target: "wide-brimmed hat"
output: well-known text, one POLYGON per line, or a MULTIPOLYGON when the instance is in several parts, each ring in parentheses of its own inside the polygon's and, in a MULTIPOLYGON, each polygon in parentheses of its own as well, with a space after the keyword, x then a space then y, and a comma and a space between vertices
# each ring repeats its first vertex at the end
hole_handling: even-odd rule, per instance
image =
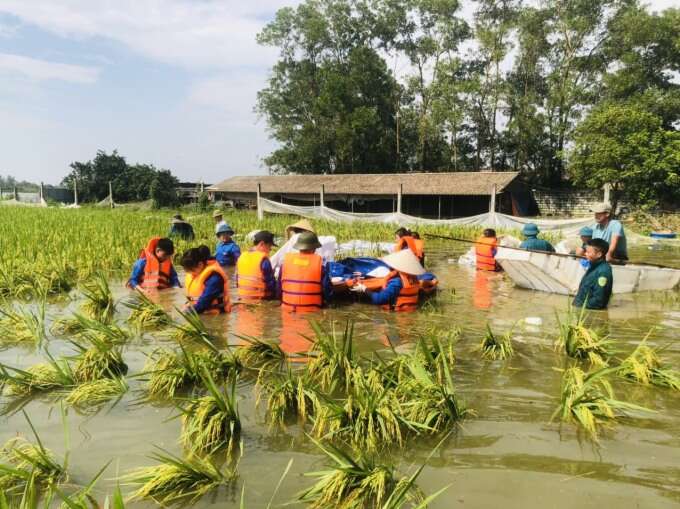
POLYGON ((579 232, 579 236, 593 237, 593 229, 589 226, 584 226, 586 227, 582 227, 579 232))
POLYGON ((295 223, 288 225, 285 230, 286 236, 290 237, 295 229, 315 233, 314 227, 312 225, 307 219, 301 219, 295 223))
POLYGON ((225 234, 233 235, 234 231, 229 224, 224 223, 219 225, 216 231, 216 235, 225 234))
POLYGON ((322 246, 317 236, 314 232, 309 231, 305 231, 300 233, 293 247, 298 250, 307 250, 316 249, 322 246))
POLYGON ((411 275, 417 276, 425 274, 426 272, 413 252, 409 249, 406 249, 384 256, 381 260, 390 267, 398 271, 411 275))
POLYGON ((526 236, 534 236, 538 235, 539 231, 539 229, 537 225, 533 223, 528 223, 526 224, 525 224, 522 230, 522 234, 526 236))
POLYGON ((213 218, 221 217, 223 216, 223 212, 220 210, 215 210, 212 215, 213 218))
POLYGON ((599 202, 601 203, 597 203, 592 207, 591 212, 596 213, 609 213, 612 211, 612 207, 609 203, 603 202, 599 202))
POLYGON ((181 224, 186 223, 186 222, 179 213, 172 217, 171 223, 174 224, 181 224))

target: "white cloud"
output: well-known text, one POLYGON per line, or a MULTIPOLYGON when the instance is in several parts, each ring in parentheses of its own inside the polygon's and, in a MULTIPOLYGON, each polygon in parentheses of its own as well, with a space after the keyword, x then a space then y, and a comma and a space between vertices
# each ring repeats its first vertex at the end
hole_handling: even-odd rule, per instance
POLYGON ((99 70, 95 68, 47 61, 6 53, 0 53, 0 72, 18 73, 24 76, 37 81, 52 80, 58 80, 67 82, 88 84, 96 82, 98 78, 99 70))

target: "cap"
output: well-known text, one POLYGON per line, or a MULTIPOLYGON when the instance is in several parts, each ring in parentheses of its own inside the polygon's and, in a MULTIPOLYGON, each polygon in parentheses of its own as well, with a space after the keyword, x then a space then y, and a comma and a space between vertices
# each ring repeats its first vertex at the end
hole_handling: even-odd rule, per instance
POLYGON ((600 202, 602 203, 596 203, 591 210, 591 212, 596 213, 609 213, 613 210, 610 204, 605 202, 600 202))
POLYGON ((215 210, 212 215, 213 218, 222 217, 223 215, 222 211, 220 210, 215 210))
POLYGON ((425 274, 426 272, 413 252, 409 249, 406 249, 384 256, 381 260, 390 267, 398 271, 411 275, 417 276, 425 274))
POLYGON ((278 246, 274 241, 274 236, 271 232, 264 230, 258 232, 254 235, 253 240, 254 246, 262 242, 278 247, 278 246))
POLYGON ((321 243, 320 243, 316 234, 308 231, 300 232, 296 242, 293 247, 299 250, 305 250, 316 249, 321 247, 321 243))
POLYGON ((538 235, 539 231, 539 229, 537 225, 533 223, 528 223, 526 224, 525 224, 522 230, 523 235, 528 236, 533 236, 538 235))
POLYGON ((234 234, 234 231, 229 224, 224 223, 219 225, 216 231, 216 235, 219 235, 224 233, 229 234, 234 234))
POLYGON ((593 237, 593 229, 589 226, 584 226, 586 227, 582 227, 579 232, 579 236, 593 237))

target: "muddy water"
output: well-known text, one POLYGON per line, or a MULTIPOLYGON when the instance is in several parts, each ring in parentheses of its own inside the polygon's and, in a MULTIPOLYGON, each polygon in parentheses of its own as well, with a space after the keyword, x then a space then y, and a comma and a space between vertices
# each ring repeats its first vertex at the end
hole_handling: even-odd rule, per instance
MULTIPOLYGON (((322 320, 355 320, 359 345, 365 351, 385 349, 387 344, 406 350, 417 332, 433 326, 463 329, 455 375, 459 390, 469 407, 477 412, 429 461, 418 483, 427 493, 451 486, 431 507, 580 508, 627 507, 659 508, 680 506, 680 393, 619 383, 616 394, 656 412, 622 421, 602 437, 601 446, 596 448, 570 427, 549 423, 558 398, 560 375, 554 368, 564 367, 566 358, 552 349, 557 314, 566 310, 567 298, 517 289, 504 276, 481 274, 453 263, 464 250, 442 244, 429 250, 430 269, 437 274, 444 289, 439 308, 416 314, 387 314, 359 302, 324 311, 316 317, 322 320), (484 362, 474 350, 488 321, 498 333, 514 327, 516 356, 509 361, 484 362)), ((99 486, 103 492, 110 488, 117 473, 155 463, 147 457, 157 446, 180 455, 178 441, 180 425, 171 406, 134 405, 141 383, 131 379, 132 390, 118 405, 88 416, 69 411, 67 419, 72 480, 85 484, 104 464, 113 460, 99 486)), ((267 428, 261 411, 256 409, 250 385, 240 390, 244 454, 239 467, 240 480, 235 489, 202 500, 197 507, 237 507, 242 486, 245 482, 246 508, 266 507, 275 486, 291 457, 294 463, 277 496, 279 503, 288 501, 310 482, 302 473, 321 469, 325 462, 298 427, 275 433, 267 428)), ((677 295, 615 296, 609 311, 599 315, 625 354, 653 327, 658 327, 650 341, 667 347, 663 354, 668 364, 680 369, 680 300, 677 295)), ((229 343, 238 343, 237 334, 251 334, 281 341, 286 349, 295 350, 306 344, 299 334, 310 333, 305 321, 290 320, 272 304, 254 308, 239 308, 231 316, 206 319, 229 343)), ((57 407, 48 399, 32 401, 25 407, 45 444, 59 454, 65 452, 63 423, 57 407)), ((158 346, 172 347, 170 343, 150 336, 132 341, 124 353, 132 374, 141 371, 146 353, 158 346)), ((425 462, 434 443, 425 442, 395 454, 405 472, 425 462)), ((22 368, 40 360, 40 354, 27 348, 0 351, 1 361, 22 368)), ((29 431, 22 414, 1 418, 0 440, 29 431)), ((680 261, 680 251, 650 251, 644 247, 631 256, 664 263, 680 261)), ((51 338, 48 349, 57 355, 73 352, 66 342, 51 338)), ((76 307, 77 303, 51 305, 51 315, 76 307)), ((168 296, 168 305, 183 301, 180 295, 168 296)), ((148 504, 135 504, 131 507, 152 507, 148 504)))

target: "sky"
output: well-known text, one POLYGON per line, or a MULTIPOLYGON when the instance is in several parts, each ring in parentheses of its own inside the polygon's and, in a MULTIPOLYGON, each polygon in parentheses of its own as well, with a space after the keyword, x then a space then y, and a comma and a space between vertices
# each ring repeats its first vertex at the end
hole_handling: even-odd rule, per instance
MULTIPOLYGON (((277 49, 258 46, 254 37, 281 7, 297 4, 296 0, 0 0, 0 175, 12 175, 21 180, 57 184, 69 171, 70 162, 91 160, 99 149, 109 152, 115 149, 131 163, 146 163, 169 169, 183 181, 214 183, 234 175, 266 174, 262 159, 277 146, 268 136, 265 121, 253 112, 257 90, 264 88, 269 70, 277 58, 277 49)), ((680 0, 654 0, 649 4, 653 10, 680 5, 680 0)))

